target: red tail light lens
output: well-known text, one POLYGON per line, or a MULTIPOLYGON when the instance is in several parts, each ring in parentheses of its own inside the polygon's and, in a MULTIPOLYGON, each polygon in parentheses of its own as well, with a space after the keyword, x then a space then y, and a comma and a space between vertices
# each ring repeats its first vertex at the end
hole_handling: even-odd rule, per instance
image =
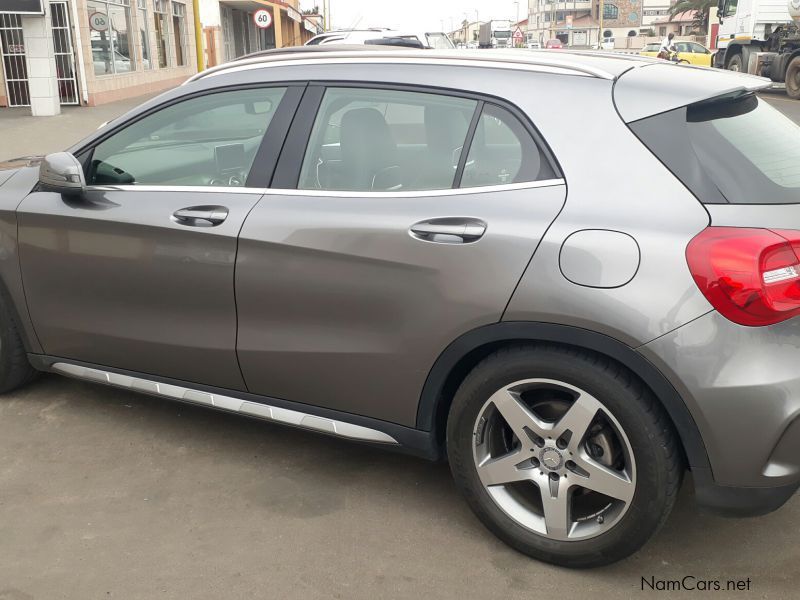
POLYGON ((692 239, 686 251, 688 265, 697 285, 716 310, 733 322, 749 326, 763 326, 780 322, 800 314, 800 231, 723 227, 709 227, 692 239))

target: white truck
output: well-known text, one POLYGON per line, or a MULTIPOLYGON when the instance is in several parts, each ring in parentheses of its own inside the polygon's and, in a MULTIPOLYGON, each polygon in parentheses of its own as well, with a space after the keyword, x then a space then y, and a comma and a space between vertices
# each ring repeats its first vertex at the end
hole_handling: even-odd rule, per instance
POLYGON ((717 41, 718 51, 714 59, 714 66, 731 70, 746 72, 770 78, 775 82, 785 82, 788 96, 800 100, 800 31, 797 26, 800 21, 800 0, 719 0, 718 15, 720 23, 717 41))
POLYGON ((512 33, 511 28, 511 21, 507 20, 492 20, 492 21, 481 23, 479 31, 479 48, 508 48, 513 47, 512 33))

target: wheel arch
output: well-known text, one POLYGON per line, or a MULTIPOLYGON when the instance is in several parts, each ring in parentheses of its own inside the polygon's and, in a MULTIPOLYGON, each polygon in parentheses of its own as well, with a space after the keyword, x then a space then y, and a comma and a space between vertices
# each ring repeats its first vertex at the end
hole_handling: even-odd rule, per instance
POLYGON ((677 431, 689 464, 693 468, 710 469, 710 463, 700 432, 684 401, 666 377, 647 359, 628 345, 609 336, 578 327, 540 322, 503 322, 477 328, 464 334, 451 343, 440 355, 429 372, 420 397, 416 425, 418 429, 431 432, 440 448, 444 448, 444 437, 450 404, 459 385, 469 371, 484 358, 500 347, 514 343, 554 343, 596 352, 614 360, 633 372, 653 393, 667 412, 677 431))

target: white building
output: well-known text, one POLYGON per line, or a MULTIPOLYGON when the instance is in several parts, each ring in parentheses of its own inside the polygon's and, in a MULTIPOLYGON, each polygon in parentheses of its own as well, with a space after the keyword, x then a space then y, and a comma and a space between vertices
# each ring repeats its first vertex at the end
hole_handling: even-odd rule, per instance
POLYGON ((177 85, 197 71, 192 0, 0 0, 0 107, 30 107, 33 115, 58 115, 61 105, 94 105, 155 92, 177 85))
POLYGON ((597 20, 592 16, 594 0, 567 0, 554 2, 550 0, 529 0, 528 37, 529 41, 538 42, 543 46, 546 41, 556 38, 561 40, 564 45, 575 47, 590 47, 596 45, 598 41, 598 27, 597 20))

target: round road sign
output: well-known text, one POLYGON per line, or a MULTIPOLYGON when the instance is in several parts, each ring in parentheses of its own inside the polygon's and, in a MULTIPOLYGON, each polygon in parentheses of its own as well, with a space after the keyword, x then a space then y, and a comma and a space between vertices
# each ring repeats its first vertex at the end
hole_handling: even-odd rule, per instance
POLYGON ((253 18, 256 26, 263 29, 269 28, 272 24, 273 18, 270 12, 264 9, 260 9, 254 13, 253 18))
POLYGON ((98 12, 94 12, 89 16, 89 20, 90 28, 96 31, 101 32, 109 30, 109 19, 108 15, 98 12))

